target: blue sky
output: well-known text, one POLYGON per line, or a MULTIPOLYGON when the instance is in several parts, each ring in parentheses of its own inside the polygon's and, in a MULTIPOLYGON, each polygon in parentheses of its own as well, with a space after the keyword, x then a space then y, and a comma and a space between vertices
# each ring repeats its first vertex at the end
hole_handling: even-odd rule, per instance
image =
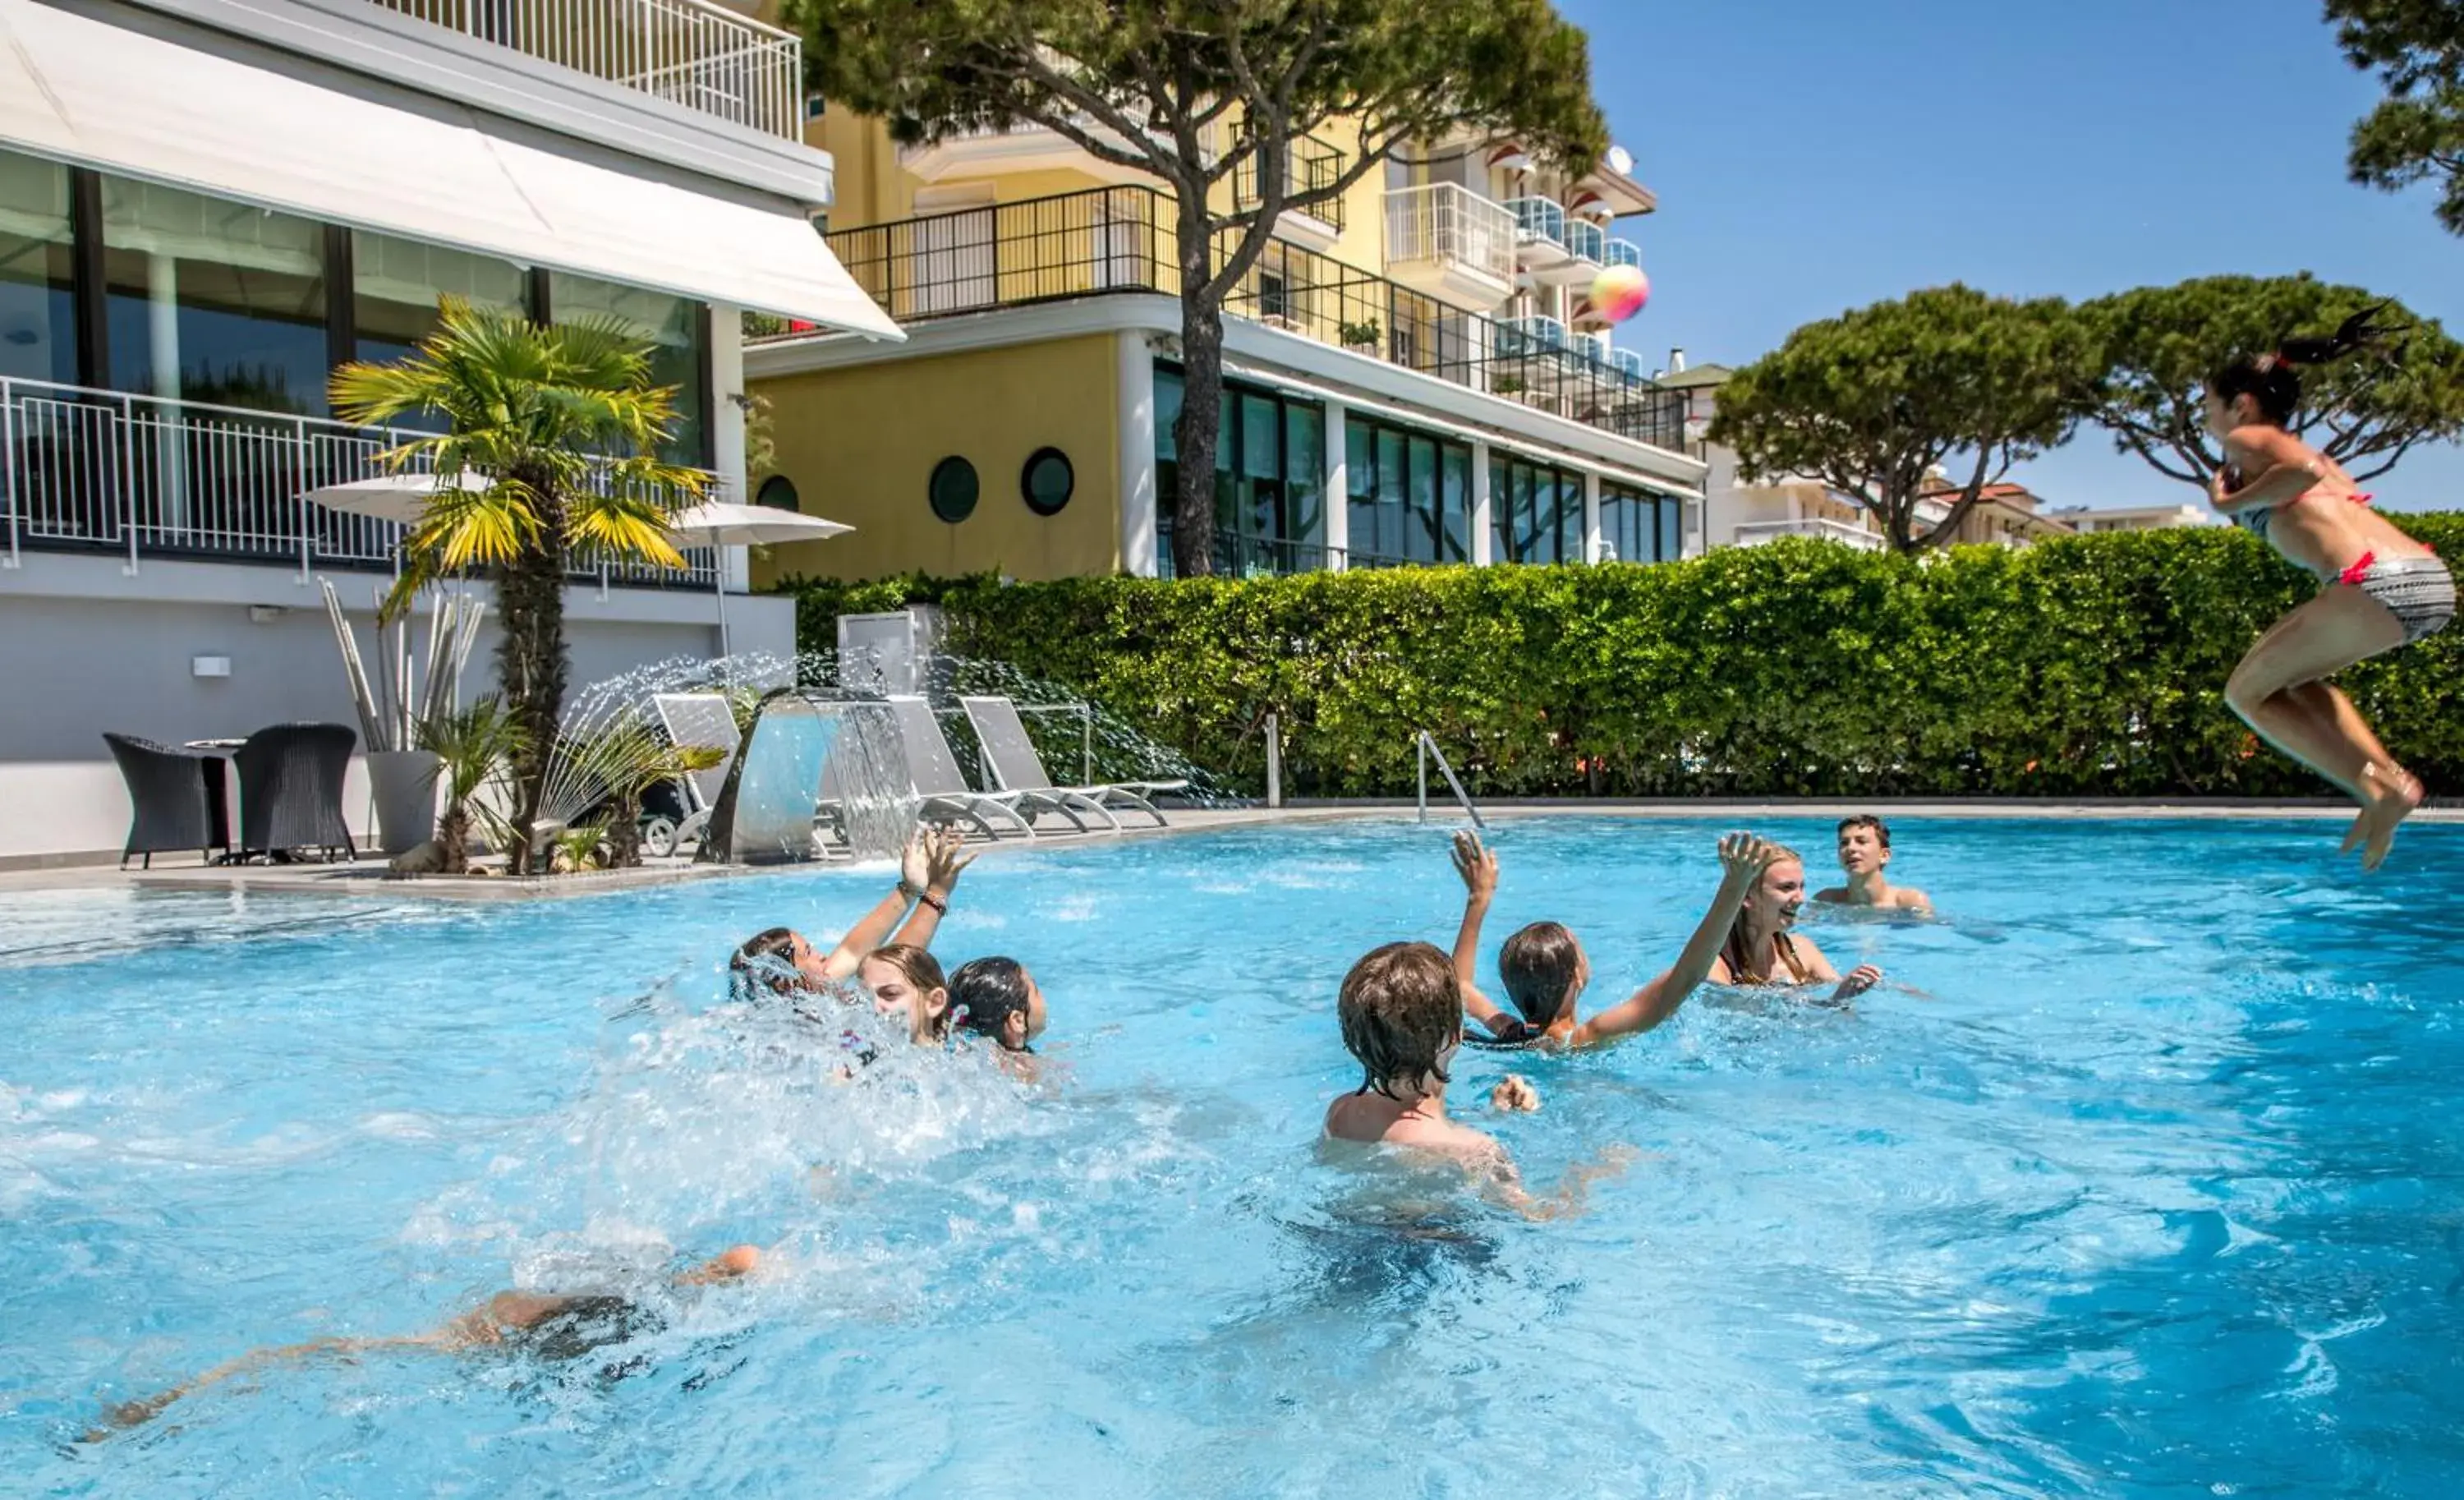
MULTIPOLYGON (((1560 11, 1590 33, 1595 92, 1661 209, 1621 228, 1643 243, 1654 300, 1617 337, 1660 364, 1672 345, 1695 363, 1743 364, 1774 346, 1798 323, 1954 279, 1998 294, 2078 298, 2210 274, 2314 274, 2392 296, 2453 332, 2464 330, 2464 242, 2436 227, 2427 189, 2389 195, 2348 185, 2343 162, 2348 129, 2377 98, 2374 80, 2346 65, 2313 0, 2070 0, 2045 6, 1939 0, 1558 0, 1560 11)), ((2163 503, 2192 496, 2091 430, 2016 474, 2054 504, 2163 503)), ((2382 502, 2405 508, 2464 508, 2464 452, 2419 450, 2376 484, 2382 502)))

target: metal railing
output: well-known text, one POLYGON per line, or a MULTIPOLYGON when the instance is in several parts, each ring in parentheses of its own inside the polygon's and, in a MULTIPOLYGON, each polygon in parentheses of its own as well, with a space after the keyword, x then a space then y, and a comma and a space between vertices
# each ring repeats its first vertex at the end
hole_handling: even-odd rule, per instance
MULTIPOLYGON (((1223 311, 1674 452, 1683 447, 1684 399, 1624 368, 1565 346, 1561 324, 1556 347, 1539 342, 1533 322, 1505 323, 1299 247, 1285 245, 1251 268, 1226 297, 1223 311)), ((850 276, 896 320, 909 321, 1117 293, 1178 295, 1180 280, 1169 201, 1157 189, 1127 185, 837 232, 828 240, 850 276)))
POLYGON ((1601 228, 1579 218, 1570 218, 1565 225, 1563 241, 1575 259, 1595 264, 1605 264, 1607 236, 1601 228))
POLYGON ((1513 215, 1520 234, 1524 239, 1546 242, 1563 248, 1567 243, 1567 212, 1562 205, 1545 196, 1524 196, 1506 201, 1503 207, 1513 215))
POLYGON ((1418 766, 1418 819, 1424 824, 1428 817, 1428 769, 1430 761, 1434 759, 1454 797, 1477 828, 1486 829, 1485 822, 1463 788, 1454 770, 1429 732, 1419 731, 1416 744, 1418 766))
POLYGON ((1604 265, 1609 267, 1625 266, 1641 269, 1642 254, 1639 245, 1632 240, 1617 237, 1611 237, 1606 240, 1604 265))
POLYGON ((1861 550, 1880 551, 1887 545, 1881 536, 1855 525, 1825 518, 1801 518, 1788 520, 1741 523, 1732 528, 1732 544, 1741 546, 1760 544, 1782 537, 1804 537, 1839 542, 1861 550))
POLYGON ((370 0, 384 9, 604 79, 767 134, 801 142, 803 88, 801 39, 797 35, 744 16, 708 0, 370 0))
MULTIPOLYGON (((405 527, 312 504, 302 496, 308 490, 379 475, 379 453, 423 434, 417 429, 365 429, 328 419, 0 377, 0 516, 5 516, 6 566, 18 566, 25 549, 119 554, 133 575, 144 555, 293 564, 303 579, 320 568, 385 570, 393 567, 405 527)), ((573 576, 595 581, 710 587, 716 580, 717 554, 707 548, 686 551, 687 571, 577 559, 573 576)))
POLYGON ((1385 254, 1389 263, 1455 261, 1511 286, 1515 274, 1514 248, 1517 228, 1514 216, 1501 205, 1458 184, 1441 183, 1388 190, 1385 194, 1385 254))
MULTIPOLYGON (((1287 142, 1285 177, 1287 197, 1331 188, 1343 171, 1343 155, 1338 148, 1306 135, 1287 142)), ((1238 163, 1233 176, 1236 205, 1243 211, 1257 207, 1260 201, 1261 156, 1253 151, 1238 163)), ((1341 231, 1345 226, 1343 202, 1339 196, 1302 210, 1288 210, 1341 231)))
MULTIPOLYGON (((1347 559, 1345 551, 1319 543, 1247 535, 1226 528, 1217 528, 1212 539, 1214 576, 1232 578, 1278 576, 1327 569, 1347 559)), ((1157 574, 1167 580, 1177 576, 1174 553, 1174 523, 1169 512, 1173 497, 1166 496, 1157 518, 1157 574)), ((1355 559, 1347 565, 1363 565, 1355 559)))

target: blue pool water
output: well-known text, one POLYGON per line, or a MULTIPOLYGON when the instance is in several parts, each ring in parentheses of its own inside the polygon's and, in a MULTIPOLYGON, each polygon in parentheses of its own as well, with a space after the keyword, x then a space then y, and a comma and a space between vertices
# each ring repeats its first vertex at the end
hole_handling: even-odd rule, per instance
MULTIPOLYGON (((724 951, 775 920, 831 935, 882 893, 880 871, 770 876, 508 909, 85 893, 0 900, 0 1492, 81 1495, 1073 1494, 2450 1495, 2464 1470, 2464 1048, 2456 1027, 2464 828, 2408 830, 2387 871, 2362 878, 2321 823, 1903 823, 1895 872, 1932 891, 1947 919, 1925 926, 1815 918, 1808 929, 1837 962, 1879 961, 1891 979, 1852 1014, 1694 1001, 1662 1031, 1580 1062, 1526 1061, 1547 1106, 1496 1126, 1537 1184, 1614 1142, 1643 1153, 1578 1219, 1537 1224, 1361 1177, 1312 1149, 1325 1100, 1356 1081, 1332 1022, 1335 982, 1359 952, 1397 936, 1449 939, 1460 902, 1441 829, 1373 821, 1006 854, 969 872, 938 950, 1022 956, 1051 996, 1050 1091, 1028 1094, 972 1057, 895 1050, 856 1088, 825 1082, 837 1040, 724 1004, 724 951), (102 1410, 262 1344, 417 1331, 514 1286, 627 1290, 665 1324, 574 1362, 405 1354, 275 1370, 215 1388, 105 1444, 75 1442, 102 1410), (664 1269, 742 1240, 773 1246, 774 1276, 691 1295, 665 1290, 664 1269)), ((1666 962, 1716 880, 1707 824, 1546 820, 1501 828, 1504 893, 1489 941, 1543 914, 1567 919, 1591 946, 1596 1004, 1666 962)), ((1474 1120, 1501 1059, 1465 1054, 1454 1107, 1474 1120)), ((1795 821, 1766 829, 1820 851, 1828 827, 1795 821)))

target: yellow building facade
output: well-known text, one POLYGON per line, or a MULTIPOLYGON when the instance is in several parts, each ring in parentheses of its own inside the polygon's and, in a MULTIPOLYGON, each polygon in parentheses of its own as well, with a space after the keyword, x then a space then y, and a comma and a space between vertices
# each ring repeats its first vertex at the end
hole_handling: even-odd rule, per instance
MULTIPOLYGON (((1512 146, 1464 142, 1381 163, 1326 207, 1280 217, 1270 246, 1226 299, 1225 407, 1214 542, 1219 572, 1453 562, 1652 560, 1700 549, 1703 465, 1683 453, 1683 400, 1660 388, 1584 296, 1599 270, 1642 255, 1614 221, 1657 208, 1620 153, 1580 181, 1551 176, 1512 146)), ((1171 197, 1151 178, 1103 162, 1048 129, 984 132, 902 148, 879 121, 825 107, 806 131, 837 165, 827 234, 843 265, 910 336, 897 346, 790 329, 747 342, 747 387, 769 402, 778 455, 765 497, 853 525, 847 537, 775 550, 755 579, 994 571, 1023 579, 1170 570, 1179 276, 1171 197)), ((1334 181, 1356 156, 1358 138, 1338 127, 1294 145, 1287 168, 1296 188, 1334 181)), ((1235 208, 1255 187, 1245 170, 1219 185, 1220 208, 1235 208)))

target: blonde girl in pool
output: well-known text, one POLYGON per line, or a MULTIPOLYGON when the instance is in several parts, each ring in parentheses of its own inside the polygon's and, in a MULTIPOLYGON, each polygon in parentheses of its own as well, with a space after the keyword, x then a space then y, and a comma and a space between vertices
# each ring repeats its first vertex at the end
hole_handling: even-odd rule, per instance
POLYGON ((2287 341, 2274 353, 2237 359, 2215 376, 2207 394, 2207 426, 2223 445, 2226 460, 2211 490, 2215 508, 2319 579, 2319 592, 2280 619, 2253 646, 2227 682, 2226 700, 2256 733, 2353 797, 2361 808, 2342 846, 2344 852, 2361 846, 2365 871, 2383 863, 2399 826, 2423 798, 2423 785, 2390 755, 2346 695, 2325 679, 2357 662, 2424 638, 2448 625, 2456 608, 2453 579, 2444 562, 2368 507, 2369 498, 2341 466, 2286 430, 2301 399, 2297 365, 2326 364, 2372 341, 2374 309, 2352 317, 2328 339, 2287 341))

